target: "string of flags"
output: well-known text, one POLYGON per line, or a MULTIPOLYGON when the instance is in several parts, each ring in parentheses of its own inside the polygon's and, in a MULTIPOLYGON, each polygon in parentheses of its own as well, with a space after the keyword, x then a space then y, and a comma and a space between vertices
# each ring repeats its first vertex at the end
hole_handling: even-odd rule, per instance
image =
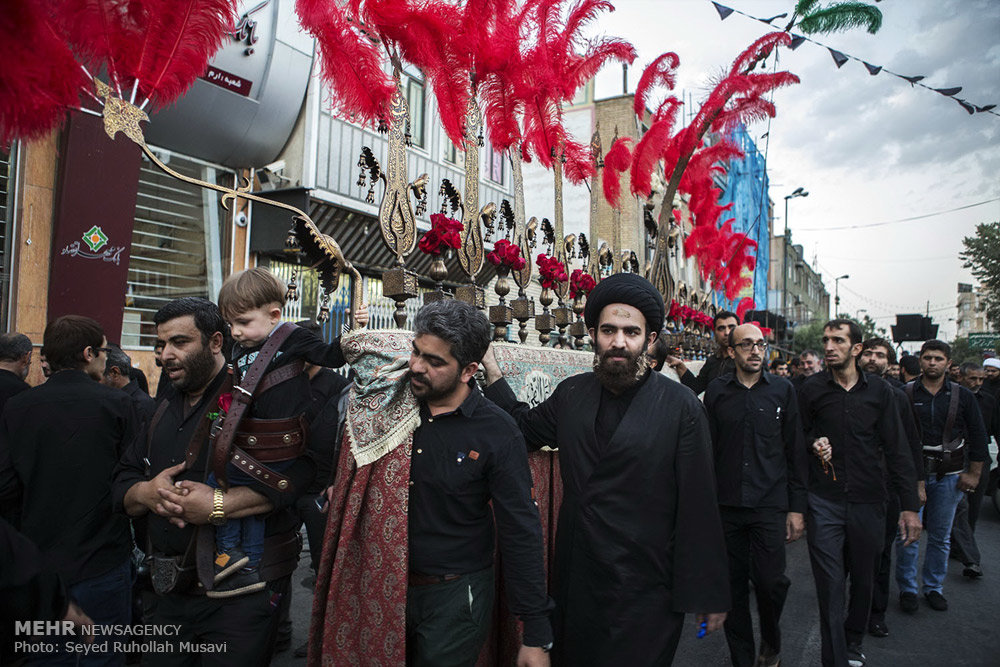
MULTIPOLYGON (((905 75, 885 69, 882 65, 874 65, 862 59, 827 46, 809 37, 792 33, 792 39, 788 48, 794 50, 807 41, 823 48, 827 49, 838 69, 851 60, 862 63, 871 76, 886 73, 909 82, 913 86, 918 86, 952 99, 956 102, 970 115, 977 113, 989 113, 995 116, 1000 116, 995 110, 998 105, 992 104, 979 106, 957 96, 962 90, 961 86, 942 88, 934 88, 921 82, 927 77, 920 75, 905 75)), ((787 17, 786 13, 767 18, 756 17, 734 8, 726 6, 711 0, 722 21, 734 13, 771 26, 773 21, 787 17)))

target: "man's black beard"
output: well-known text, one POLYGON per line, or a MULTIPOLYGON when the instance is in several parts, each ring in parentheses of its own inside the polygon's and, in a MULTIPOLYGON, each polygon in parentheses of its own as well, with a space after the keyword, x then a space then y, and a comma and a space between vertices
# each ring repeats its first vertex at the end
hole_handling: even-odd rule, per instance
POLYGON ((626 351, 615 350, 613 355, 609 355, 610 351, 600 354, 595 352, 593 366, 595 374, 603 386, 613 393, 619 394, 638 382, 649 367, 648 358, 641 350, 636 356, 626 351), (623 364, 612 364, 607 361, 609 356, 624 357, 627 362, 623 364))
MULTIPOLYGON (((461 374, 456 374, 453 380, 441 387, 433 387, 428 381, 427 377, 409 372, 410 379, 416 377, 423 383, 420 390, 414 391, 414 395, 424 402, 439 400, 449 397, 457 390, 461 383, 461 374), (424 392, 418 395, 417 391, 424 392)), ((411 383, 411 391, 414 387, 411 383)))
POLYGON ((182 367, 185 372, 182 379, 172 383, 175 389, 181 393, 185 393, 206 387, 213 378, 215 371, 215 358, 210 348, 206 344, 200 352, 191 357, 182 367))

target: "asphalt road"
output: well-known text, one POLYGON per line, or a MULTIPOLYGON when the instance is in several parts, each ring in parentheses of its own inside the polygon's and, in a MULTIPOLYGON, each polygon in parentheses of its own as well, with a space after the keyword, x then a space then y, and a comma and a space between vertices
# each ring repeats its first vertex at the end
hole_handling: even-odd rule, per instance
MULTIPOLYGON (((984 504, 977 529, 977 539, 983 558, 984 577, 975 581, 963 578, 960 563, 951 560, 944 592, 950 607, 947 612, 935 612, 922 601, 919 611, 911 617, 898 609, 895 581, 886 621, 890 631, 887 638, 866 637, 863 648, 869 666, 892 667, 1000 667, 1000 548, 1000 516, 987 498, 984 504)), ((792 667, 820 664, 820 633, 815 593, 805 539, 789 545, 787 574, 792 582, 782 619, 783 636, 782 665, 792 667)), ((725 640, 721 632, 699 639, 693 617, 689 617, 674 663, 679 667, 703 667, 731 664, 725 640)), ((309 573, 306 552, 295 575, 291 617, 293 621, 293 649, 305 641, 311 614, 311 592, 299 584, 309 573)), ((291 649, 277 656, 271 664, 283 667, 302 666, 306 660, 293 658, 291 649)))

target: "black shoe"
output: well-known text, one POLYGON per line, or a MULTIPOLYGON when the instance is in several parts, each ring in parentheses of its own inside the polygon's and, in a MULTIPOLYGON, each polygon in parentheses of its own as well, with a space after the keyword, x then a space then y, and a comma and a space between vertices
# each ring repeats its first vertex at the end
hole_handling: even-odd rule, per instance
POLYGON ((295 649, 293 653, 293 657, 298 658, 303 658, 307 657, 308 653, 308 640, 300 646, 295 649))
POLYGON ((887 637, 889 634, 888 626, 883 622, 872 622, 869 626, 869 634, 874 637, 881 638, 887 637))
POLYGON ((925 598, 931 608, 937 611, 948 611, 948 605, 947 601, 941 593, 936 591, 932 591, 925 594, 925 598))
POLYGON ((916 594, 911 592, 904 592, 900 594, 899 599, 900 607, 903 612, 911 614, 916 612, 918 609, 918 599, 916 594))
POLYGON ((230 576, 211 590, 205 593, 206 597, 213 598, 226 598, 235 597, 263 590, 267 583, 261 580, 259 570, 246 568, 230 576))
POLYGON ((240 549, 236 548, 228 552, 217 554, 214 563, 214 583, 217 583, 237 572, 249 563, 249 559, 240 549))
POLYGON ((966 564, 963 570, 963 576, 968 578, 973 579, 979 578, 983 576, 983 572, 979 564, 975 563, 969 563, 971 564, 966 564))
POLYGON ((861 650, 861 644, 848 644, 847 650, 848 664, 851 667, 862 667, 865 665, 866 659, 861 650))

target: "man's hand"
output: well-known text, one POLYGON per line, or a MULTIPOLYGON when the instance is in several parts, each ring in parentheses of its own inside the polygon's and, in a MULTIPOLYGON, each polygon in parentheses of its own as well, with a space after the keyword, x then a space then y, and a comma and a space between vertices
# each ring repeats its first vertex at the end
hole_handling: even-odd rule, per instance
POLYGON ((982 462, 970 462, 968 470, 960 474, 957 481, 957 490, 964 492, 970 492, 975 491, 980 482, 982 473, 982 462))
POLYGON ((496 359, 492 342, 488 348, 481 362, 485 373, 487 385, 490 385, 503 377, 501 370, 496 359))
POLYGON ((922 507, 926 504, 927 498, 925 480, 919 480, 917 488, 918 496, 921 507, 922 507))
POLYGON ((544 651, 541 647, 536 647, 522 646, 519 651, 516 663, 517 667, 548 667, 550 664, 549 654, 544 651))
POLYGON ((825 462, 829 462, 832 457, 832 447, 827 437, 823 436, 814 441, 812 447, 813 453, 825 462))
POLYGON ((214 488, 199 482, 185 480, 176 483, 174 491, 160 489, 161 502, 165 508, 169 512, 170 522, 179 528, 184 528, 187 524, 200 525, 207 524, 209 515, 213 509, 213 502, 214 488))
POLYGON ((185 466, 183 462, 163 470, 152 479, 134 484, 127 492, 124 499, 124 505, 126 512, 129 516, 139 516, 148 511, 167 517, 173 516, 162 503, 162 499, 159 491, 163 489, 174 495, 180 494, 174 485, 174 477, 181 473, 185 466))
POLYGON ((683 376, 687 370, 685 365, 682 359, 669 355, 665 356, 665 363, 677 373, 678 377, 683 376))
POLYGON ((900 512, 899 522, 898 523, 900 534, 904 539, 904 546, 908 546, 919 539, 922 528, 922 523, 917 512, 904 510, 900 512))
POLYGON ((706 624, 705 631, 707 635, 722 628, 727 615, 726 611, 721 613, 697 614, 696 616, 696 620, 699 626, 704 622, 706 624))
POLYGON ((786 518, 786 543, 794 542, 799 539, 803 534, 805 529, 804 514, 797 512, 788 512, 786 518))
MULTIPOLYGON (((365 328, 368 324, 370 319, 368 305, 364 303, 361 303, 356 312, 353 319, 356 329, 365 328)), ((347 309, 349 313, 351 309, 347 309)))
MULTIPOLYGON (((73 623, 75 632, 80 636, 80 630, 82 626, 92 626, 95 622, 74 602, 70 600, 66 613, 62 619, 64 621, 69 621, 73 623)), ((95 634, 88 634, 83 636, 85 643, 93 643, 95 634)))

